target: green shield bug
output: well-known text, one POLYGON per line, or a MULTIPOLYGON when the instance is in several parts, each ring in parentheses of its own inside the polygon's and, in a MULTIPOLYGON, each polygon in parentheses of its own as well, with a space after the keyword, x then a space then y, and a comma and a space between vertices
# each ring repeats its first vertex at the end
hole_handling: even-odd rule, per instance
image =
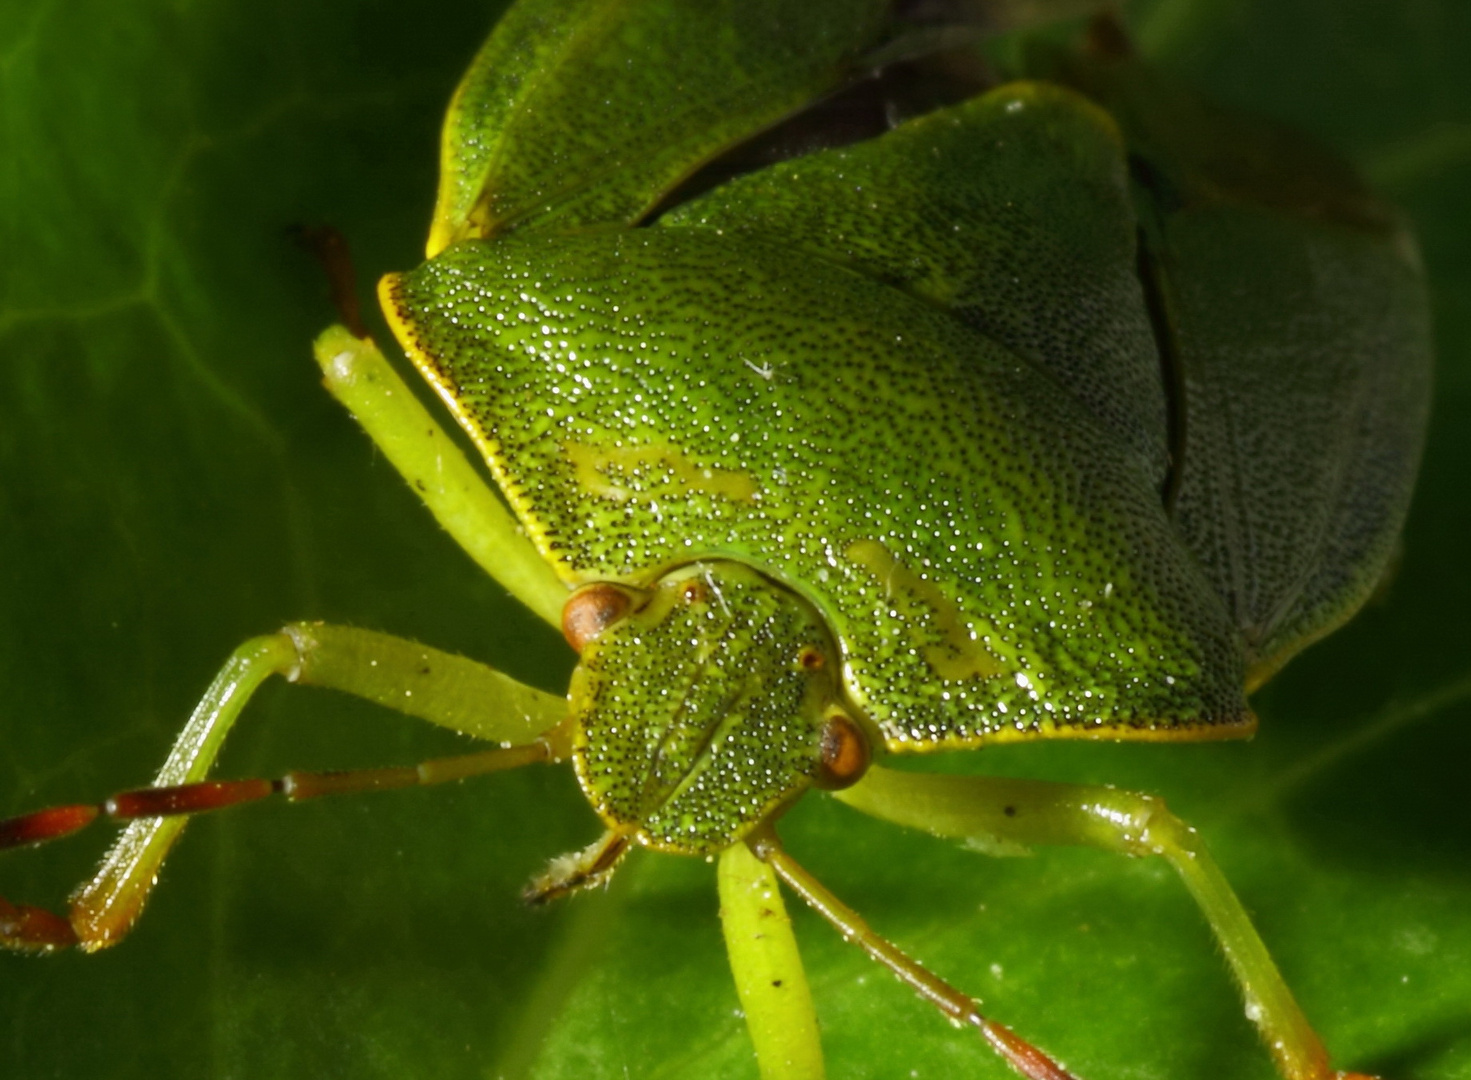
MULTIPOLYGON (((889 578, 899 577, 907 585, 901 591, 908 589, 909 598, 908 602, 920 607, 924 601, 922 594, 922 587, 910 578, 903 577, 902 573, 903 569, 902 562, 897 561, 893 551, 887 548, 883 550, 862 546, 854 547, 850 544, 852 548, 852 562, 864 572, 868 572, 876 579, 882 575, 889 578)), ((678 476, 678 469, 673 467, 679 463, 667 455, 656 455, 645 458, 627 459, 632 462, 628 471, 637 473, 638 469, 646 471, 662 468, 678 476)), ((603 480, 596 482, 608 485, 608 494, 602 497, 616 503, 616 492, 612 491, 615 481, 608 477, 608 468, 600 468, 599 462, 593 461, 589 467, 594 476, 602 474, 603 480)), ((968 662, 973 667, 986 667, 984 660, 964 655, 964 645, 959 649, 951 649, 962 654, 949 659, 954 664, 963 666, 968 662)), ((937 630, 938 640, 928 643, 926 647, 938 650, 937 656, 948 646, 952 646, 953 642, 945 636, 943 630, 937 630)), ((1008 1011, 1008 1017, 1025 1030, 1025 1011, 1008 1011)), ((994 991, 989 993, 993 1007, 1000 999, 1000 994, 994 991)), ((963 984, 965 984, 965 978, 961 978, 961 973, 949 973, 963 984)), ((760 358, 752 358, 756 366, 764 366, 760 358)), ((759 372, 752 372, 754 376, 765 380, 759 372)), ((736 487, 728 487, 727 491, 741 491, 736 487)), ((984 870, 976 870, 977 875, 984 874, 984 870)), ((732 483, 738 485, 738 477, 732 483)), ((794 842, 794 850, 800 850, 794 842)), ((922 952, 917 945, 916 952, 922 952)), ((917 581, 925 581, 920 576, 917 581)), ((587 461, 585 454, 583 461, 587 461)), ((1018 686, 1018 690, 1025 689, 1018 686)), ((941 664, 947 661, 941 660, 941 664)))

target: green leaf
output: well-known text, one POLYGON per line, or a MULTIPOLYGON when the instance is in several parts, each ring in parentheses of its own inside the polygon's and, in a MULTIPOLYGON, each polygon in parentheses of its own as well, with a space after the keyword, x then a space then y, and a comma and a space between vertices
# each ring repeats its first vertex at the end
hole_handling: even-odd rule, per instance
MULTIPOLYGON (((373 276, 417 262, 433 202, 439 116, 494 13, 455 5, 251 5, 14 1, 0 8, 0 699, 0 815, 144 784, 216 667, 239 641, 293 618, 316 617, 387 630, 486 659, 549 690, 566 685, 568 650, 459 553, 316 382, 309 342, 333 316, 319 272, 284 236, 293 223, 332 223, 353 241, 365 293, 373 276)), ((1149 50, 1225 100, 1294 122, 1352 155, 1416 222, 1433 288, 1440 354, 1435 422, 1399 573, 1376 604, 1257 695, 1263 732, 1249 745, 1009 747, 917 765, 1108 782, 1160 793, 1207 837, 1339 1063, 1401 1080, 1471 1077, 1471 809, 1460 786, 1471 754, 1471 503, 1471 71, 1463 64, 1471 14, 1453 0, 1343 4, 1330 0, 1155 0, 1134 23, 1149 50)), ((244 809, 192 824, 136 933, 101 956, 0 957, 0 1075, 18 1077, 755 1077, 720 940, 713 865, 651 854, 631 860, 609 892, 530 912, 515 897, 544 859, 590 840, 598 827, 566 770, 539 769, 447 789, 244 809)), ((1166 867, 1070 849, 999 861, 874 822, 814 795, 782 827, 791 851, 886 934, 1085 1077, 1266 1078, 1272 1073, 1201 921, 1166 867)), ((957 1031, 807 913, 794 911, 834 1077, 1006 1077, 972 1032, 957 1031)), ((406 762, 460 745, 441 732, 326 692, 269 685, 224 754, 222 776, 406 762)), ((4 856, 0 895, 55 907, 98 857, 106 827, 64 843, 4 856)))

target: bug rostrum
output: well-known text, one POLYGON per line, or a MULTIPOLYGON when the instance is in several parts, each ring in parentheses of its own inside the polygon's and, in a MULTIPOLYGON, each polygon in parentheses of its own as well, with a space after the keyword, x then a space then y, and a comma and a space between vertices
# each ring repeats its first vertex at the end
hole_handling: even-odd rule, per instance
POLYGON ((542 761, 569 761, 605 832, 529 887, 542 900, 608 879, 631 846, 720 859, 728 948, 764 1075, 812 1075, 822 1064, 809 1002, 773 998, 758 971, 796 964, 789 935, 745 933, 751 904, 733 882, 776 878, 1028 1077, 1065 1077, 1068 1071, 871 929, 780 846, 778 817, 814 786, 873 816, 994 846, 1071 843, 1170 860, 1210 921, 1280 1072, 1293 1080, 1339 1077, 1243 910, 1195 834, 1150 797, 1085 785, 906 774, 885 757, 1036 739, 1187 740, 1239 737, 1255 729, 1246 694, 1362 605, 1388 566, 1418 464, 1428 393, 1428 330, 1413 243, 1395 217, 1328 154, 1168 89, 1103 30, 1076 48, 1038 48, 1017 78, 845 146, 823 148, 680 195, 691 173, 925 38, 879 3, 678 5, 522 0, 499 24, 464 79, 446 121, 441 187, 424 264, 383 280, 379 299, 398 342, 481 452, 499 491, 486 487, 366 339, 334 327, 316 345, 328 384, 471 556, 570 641, 580 660, 565 698, 540 693, 482 665, 376 632, 302 622, 240 646, 205 697, 152 789, 12 819, 0 833, 11 844, 64 835, 103 813, 132 822, 66 918, 5 902, 0 932, 14 948, 102 947, 126 934, 187 814, 280 792, 292 797, 435 782, 542 761), (212 782, 203 778, 250 692, 270 675, 343 690, 499 745, 466 758, 363 773, 212 782))

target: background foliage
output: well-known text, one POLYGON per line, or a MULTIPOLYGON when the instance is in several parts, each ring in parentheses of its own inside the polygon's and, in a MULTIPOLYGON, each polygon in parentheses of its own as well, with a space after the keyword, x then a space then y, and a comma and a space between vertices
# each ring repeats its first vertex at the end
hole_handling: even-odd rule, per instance
MULTIPOLYGON (((437 118, 493 14, 486 4, 289 3, 10 0, 0 16, 0 815, 101 794, 145 781, 218 663, 239 640, 295 617, 317 617, 386 629, 488 659, 548 689, 565 686, 568 652, 457 552, 319 387, 306 346, 332 316, 317 269, 284 238, 293 222, 333 222, 351 237, 366 284, 418 259, 433 191, 437 118)), ((1226 100, 1292 121, 1352 155, 1419 225, 1438 321, 1440 384, 1425 473, 1394 585, 1354 625, 1304 656, 1258 698, 1263 733, 1250 745, 1016 747, 929 765, 1110 782, 1159 792, 1205 832, 1340 1062, 1400 1080, 1471 1078, 1471 811, 1462 786, 1471 748, 1471 252, 1471 11, 1454 0, 1156 0, 1133 13, 1144 46, 1226 100)), ((9 1077, 751 1077, 756 1074, 720 946, 712 867, 665 857, 633 859, 610 893, 531 913, 514 896, 544 858, 590 839, 596 827, 568 774, 548 769, 447 790, 254 809, 193 824, 138 932, 102 956, 0 957, 0 1074, 9 1077)), ((1271 1074, 1200 920, 1164 867, 1071 850, 997 862, 879 824, 811 797, 784 828, 792 849, 872 922, 1087 1077, 1260 1078, 1271 1074)), ((970 1033, 955 1031, 814 920, 797 913, 835 1077, 1005 1076, 970 1033)), ((228 776, 406 761, 454 749, 453 739, 327 693, 268 685, 224 757, 228 776)), ((5 857, 0 893, 54 904, 89 871, 105 835, 5 857)))

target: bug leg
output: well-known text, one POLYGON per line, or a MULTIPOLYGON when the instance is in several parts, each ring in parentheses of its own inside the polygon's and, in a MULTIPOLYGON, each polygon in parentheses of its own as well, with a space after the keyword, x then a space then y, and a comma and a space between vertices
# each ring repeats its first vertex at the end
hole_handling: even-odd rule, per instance
POLYGON ((561 856, 553 860, 547 870, 533 879, 523 891, 522 896, 527 903, 539 905, 581 889, 608 883, 613 872, 632 846, 632 837, 626 833, 610 829, 590 845, 580 851, 561 856))
POLYGON ((753 853, 773 869, 780 879, 845 937, 887 968, 956 1023, 977 1027, 990 1045, 1019 1075, 1029 1080, 1076 1080, 1068 1071, 1001 1024, 988 1020, 979 1011, 976 1001, 945 982, 878 934, 852 909, 848 907, 785 852, 769 823, 747 839, 753 853))
MULTIPOLYGON (((229 657, 194 711, 150 789, 108 801, 123 805, 124 812, 108 815, 133 819, 109 850, 93 879, 73 894, 68 920, 37 909, 0 901, 0 945, 45 952, 74 943, 89 952, 116 942, 129 931, 142 909, 166 855, 182 831, 189 813, 262 797, 274 790, 270 780, 202 784, 237 717, 255 690, 272 674, 295 682, 341 690, 501 746, 487 756, 428 764, 424 779, 414 770, 369 770, 356 774, 300 774, 294 797, 456 778, 455 770, 487 771, 526 762, 507 748, 536 746, 531 760, 562 756, 569 748, 558 725, 567 717, 565 700, 524 685, 489 667, 399 638, 360 629, 301 623, 244 643, 229 657)), ((0 824, 0 835, 13 844, 38 842, 72 833, 103 813, 106 805, 53 808, 0 824)))
MULTIPOLYGON (((199 782, 168 787, 150 787, 116 794, 100 804, 56 807, 0 822, 0 849, 64 837, 97 819, 130 823, 139 821, 187 817, 280 795, 294 802, 331 795, 390 790, 455 781, 534 763, 560 760, 571 747, 559 729, 529 744, 425 761, 411 766, 323 772, 294 771, 274 780, 256 779, 199 782)), ((71 920, 39 908, 11 904, 0 897, 0 945, 21 951, 46 952, 83 943, 71 920)))
POLYGON ((1358 1074, 1333 1071, 1321 1041, 1306 1020, 1241 903, 1196 832, 1178 818, 1158 798, 1099 786, 1028 780, 904 773, 876 766, 856 785, 833 796, 866 813, 943 837, 963 838, 983 848, 1002 849, 1032 844, 1083 845, 1135 856, 1161 855, 1174 867, 1210 924, 1246 1000, 1248 1017, 1255 1023, 1282 1076, 1290 1080, 1368 1080, 1358 1074))
POLYGON ((772 867, 758 859, 743 842, 728 847, 720 857, 718 875, 722 927, 741 1004, 760 1067, 762 1080, 823 1080, 825 1069, 815 1013, 800 956, 772 867))
POLYGON ((318 337, 313 348, 328 390, 351 412, 382 452, 397 469, 459 546, 514 596, 553 626, 559 628, 568 588, 536 550, 503 503, 386 360, 371 339, 356 337, 343 326, 333 326, 318 337))

